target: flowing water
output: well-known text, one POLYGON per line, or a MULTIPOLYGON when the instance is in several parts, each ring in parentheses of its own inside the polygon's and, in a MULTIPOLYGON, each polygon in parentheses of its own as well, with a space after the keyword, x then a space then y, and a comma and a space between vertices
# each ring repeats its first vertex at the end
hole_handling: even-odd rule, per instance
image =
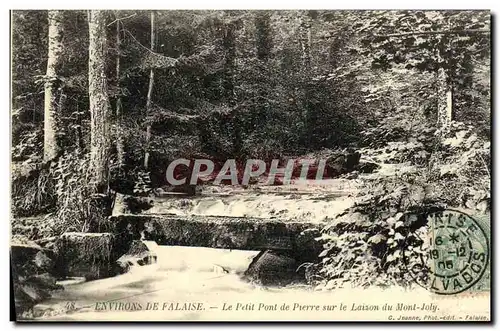
POLYGON ((150 241, 144 241, 149 249, 158 256, 157 264, 142 266, 132 266, 128 273, 114 277, 87 282, 69 281, 62 283, 65 289, 55 293, 51 299, 36 306, 35 311, 41 320, 50 320, 170 320, 174 319, 185 320, 208 319, 212 311, 220 311, 224 302, 237 302, 244 294, 250 296, 275 293, 279 289, 267 289, 243 280, 242 275, 259 251, 250 251, 174 246, 159 246, 150 241), (200 310, 180 310, 186 303, 201 304, 200 310), (159 310, 151 310, 154 306, 156 301, 159 310))
POLYGON ((236 321, 317 320, 387 320, 389 314, 394 317, 411 315, 430 316, 453 314, 461 310, 470 315, 476 312, 478 316, 489 310, 489 292, 467 293, 450 296, 435 295, 418 286, 410 289, 395 288, 385 289, 376 288, 368 289, 345 288, 332 291, 315 291, 305 286, 296 285, 280 288, 265 288, 245 281, 240 277, 258 251, 236 251, 191 247, 159 246, 151 242, 145 242, 158 256, 158 263, 154 265, 133 267, 129 273, 106 279, 65 285, 65 290, 54 294, 53 298, 34 307, 39 320, 76 321, 236 321), (411 306, 416 305, 423 308, 416 312, 389 312, 381 310, 384 305, 399 306, 411 306))
MULTIPOLYGON (((245 281, 242 275, 258 252, 194 247, 160 246, 153 242, 144 241, 149 250, 157 254, 157 264, 142 266, 134 265, 128 273, 114 277, 89 282, 64 281, 65 290, 54 293, 54 297, 34 307, 34 314, 39 320, 84 321, 227 321, 322 320, 387 320, 389 312, 380 311, 384 305, 420 305, 429 311, 420 311, 419 314, 441 315, 458 311, 480 314, 489 310, 489 292, 465 293, 449 296, 438 296, 418 286, 407 289, 394 287, 387 289, 373 288, 367 289, 347 288, 330 291, 315 291, 305 285, 295 285, 279 288, 267 288, 245 281)), ((319 195, 309 200, 298 196, 248 195, 244 201, 231 199, 205 198, 189 203, 177 203, 159 204, 160 211, 196 214, 214 214, 219 215, 268 217, 273 214, 301 219, 305 217, 320 220, 327 216, 331 217, 352 204, 353 200, 347 197, 326 197, 319 195)))
MULTIPOLYGON (((286 293, 300 296, 311 290, 305 285, 297 285, 281 288, 265 288, 244 280, 242 275, 259 251, 228 250, 196 247, 160 246, 153 242, 145 241, 150 251, 154 252, 158 259, 156 264, 145 266, 133 266, 128 273, 110 278, 87 282, 67 281, 63 285, 66 290, 55 293, 51 299, 35 307, 35 315, 43 319, 70 320, 176 320, 243 319, 249 318, 251 314, 270 314, 267 319, 273 319, 272 301, 286 293), (185 310, 189 305, 196 306, 196 310, 185 310), (227 310, 229 304, 234 304, 234 311, 227 310), (265 303, 266 307, 257 305, 253 308, 254 303, 265 303)), ((320 221, 339 212, 352 204, 352 199, 339 197, 346 194, 332 193, 330 189, 322 193, 319 187, 316 194, 308 193, 306 197, 299 194, 299 188, 290 187, 296 191, 285 193, 282 187, 277 187, 275 192, 249 192, 235 196, 234 194, 196 197, 195 199, 161 199, 155 202, 155 206, 145 213, 156 213, 235 216, 271 217, 307 219, 320 221)))

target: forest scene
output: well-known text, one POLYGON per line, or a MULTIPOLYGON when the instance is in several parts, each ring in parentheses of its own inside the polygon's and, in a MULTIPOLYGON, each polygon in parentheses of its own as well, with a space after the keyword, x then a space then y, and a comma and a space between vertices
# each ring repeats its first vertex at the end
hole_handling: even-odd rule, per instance
MULTIPOLYGON (((86 252, 115 241, 114 237, 94 235, 116 233, 116 226, 110 219, 120 202, 128 214, 171 214, 173 210, 195 210, 199 200, 213 194, 223 194, 234 201, 251 192, 261 200, 237 216, 318 222, 320 228, 301 232, 320 246, 300 257, 294 256, 293 269, 300 270, 304 283, 311 288, 334 291, 347 285, 358 287, 408 285, 403 250, 419 244, 409 239, 427 224, 405 220, 405 212, 454 208, 489 222, 491 181, 491 70, 490 11, 448 11, 216 10, 65 10, 11 11, 11 144, 11 237, 23 257, 13 272, 16 304, 22 312, 50 296, 63 274, 59 254, 79 234, 94 234, 86 252), (280 167, 291 159, 325 159, 329 179, 322 184, 298 187, 285 185, 279 178, 269 184, 257 177, 247 185, 213 184, 213 177, 178 187, 170 186, 165 175, 168 164, 177 159, 205 159, 213 161, 219 171, 226 160, 235 159, 239 170, 246 160, 279 160, 280 167), (349 199, 349 203, 327 213, 339 195, 349 199), (293 201, 281 209, 273 198, 293 201), (169 205, 168 213, 158 206, 169 205), (320 201, 314 206, 308 197, 320 201)), ((115 252, 99 249, 102 258, 113 265, 115 252)), ((102 278, 117 274, 110 271, 93 277, 102 278)), ((213 246, 228 248, 237 247, 218 243, 213 246)))

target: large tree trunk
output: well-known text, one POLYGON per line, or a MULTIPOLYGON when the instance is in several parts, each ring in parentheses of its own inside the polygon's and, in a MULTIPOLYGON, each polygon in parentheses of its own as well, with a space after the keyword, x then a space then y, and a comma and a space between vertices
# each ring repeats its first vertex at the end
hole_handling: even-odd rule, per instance
POLYGON ((109 101, 107 87, 107 80, 105 68, 105 62, 107 58, 106 21, 107 12, 100 10, 91 10, 89 20, 89 103, 91 115, 91 152, 90 156, 91 166, 91 172, 94 178, 94 185, 96 185, 96 191, 100 193, 106 193, 108 188, 110 148, 111 141, 110 136, 111 107, 109 101))
POLYGON ((121 87, 121 83, 120 79, 121 71, 121 29, 120 27, 121 21, 117 19, 116 26, 116 50, 117 54, 116 61, 116 85, 117 89, 116 104, 116 110, 115 114, 116 118, 116 139, 117 161, 118 168, 121 169, 124 164, 124 155, 125 157, 123 137, 121 125, 122 119, 122 110, 121 87))
MULTIPOLYGON (((149 84, 147 96, 146 111, 147 124, 146 133, 146 149, 144 161, 144 168, 147 170, 149 166, 150 151, 151 129, 151 124, 148 117, 151 113, 152 103, 152 97, 154 85, 154 71, 151 67, 150 72, 149 84)), ((153 10, 151 13, 151 51, 155 51, 156 38, 155 33, 155 14, 153 10)))
POLYGON ((60 146, 57 135, 59 122, 57 118, 58 114, 59 103, 61 100, 61 82, 58 76, 58 72, 60 68, 62 60, 63 44, 62 46, 63 30, 62 20, 63 18, 63 11, 57 10, 48 11, 48 53, 47 68, 45 80, 44 124, 44 161, 48 161, 56 157, 60 150, 60 146))

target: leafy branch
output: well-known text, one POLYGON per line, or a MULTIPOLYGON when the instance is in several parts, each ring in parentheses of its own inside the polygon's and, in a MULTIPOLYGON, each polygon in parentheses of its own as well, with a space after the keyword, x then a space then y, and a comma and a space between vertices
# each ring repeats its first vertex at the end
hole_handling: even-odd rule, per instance
POLYGON ((467 34, 484 33, 488 33, 492 32, 488 29, 472 29, 468 30, 461 30, 439 31, 425 31, 419 32, 421 31, 412 32, 400 33, 384 35, 374 35, 374 37, 383 38, 400 37, 418 35, 440 35, 438 34, 444 35, 455 34, 462 35, 467 34))

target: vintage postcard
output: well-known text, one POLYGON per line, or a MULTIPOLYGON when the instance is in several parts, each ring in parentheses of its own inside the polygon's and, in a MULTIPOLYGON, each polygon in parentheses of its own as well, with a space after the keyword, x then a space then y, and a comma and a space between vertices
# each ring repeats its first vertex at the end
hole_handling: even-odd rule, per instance
POLYGON ((17 321, 284 321, 491 322, 490 266, 491 262, 491 13, 487 10, 303 10, 11 10, 11 293, 17 321))

